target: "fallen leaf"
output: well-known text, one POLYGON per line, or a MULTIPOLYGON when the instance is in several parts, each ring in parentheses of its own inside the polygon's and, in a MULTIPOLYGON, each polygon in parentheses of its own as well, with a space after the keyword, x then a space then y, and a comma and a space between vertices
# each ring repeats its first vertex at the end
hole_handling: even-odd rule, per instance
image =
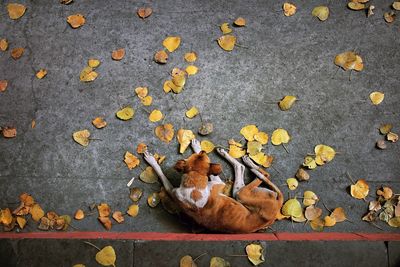
POLYGON ((1 128, 1 131, 4 138, 12 138, 16 137, 17 133, 17 131, 15 127, 3 127, 5 128, 1 128))
POLYGON ((394 227, 400 227, 400 217, 395 217, 391 218, 388 222, 389 226, 394 227))
POLYGON ((298 186, 298 182, 296 178, 288 178, 286 181, 287 185, 290 190, 295 190, 298 186))
POLYGON ((92 122, 93 125, 98 129, 100 129, 106 127, 107 124, 103 117, 96 117, 92 122))
POLYGON ((27 222, 25 218, 20 216, 17 216, 16 219, 17 222, 19 227, 22 229, 24 228, 27 222))
POLYGON ((302 213, 300 217, 291 217, 291 220, 294 222, 303 223, 301 222, 306 222, 307 220, 302 213))
POLYGON ((250 158, 258 164, 263 166, 263 167, 267 168, 271 166, 273 160, 273 156, 269 155, 264 154, 266 153, 260 152, 258 154, 254 155, 249 155, 250 158))
POLYGON ((383 189, 378 189, 377 191, 377 195, 380 196, 381 196, 386 200, 388 200, 392 198, 393 194, 393 192, 391 188, 386 186, 385 186, 383 187, 381 188, 383 189))
POLYGON ((227 34, 232 32, 232 29, 229 28, 229 23, 222 23, 220 26, 220 28, 223 34, 227 34))
POLYGON ((230 145, 229 148, 229 155, 236 159, 239 158, 244 157, 242 156, 246 155, 246 150, 235 145, 230 145))
POLYGON ((156 122, 160 121, 163 117, 163 115, 161 111, 156 109, 152 111, 149 115, 149 120, 152 122, 156 122))
POLYGON ((136 217, 138 214, 139 210, 139 206, 136 204, 134 204, 130 206, 129 207, 127 211, 127 214, 131 216, 132 217, 136 217))
POLYGON ((197 54, 194 52, 189 52, 185 54, 184 57, 185 60, 190 63, 195 62, 197 59, 197 54))
MULTIPOLYGON (((178 68, 174 68, 171 73, 172 77, 172 81, 175 86, 180 88, 182 89, 185 84, 186 80, 186 72, 178 68)), ((172 90, 176 93, 174 89, 172 86, 172 90)))
POLYGON ((147 149, 147 145, 143 143, 139 143, 136 150, 138 154, 143 154, 147 149))
POLYGON ((388 134, 391 130, 393 126, 392 124, 384 124, 382 125, 381 125, 379 129, 380 133, 385 135, 388 134))
POLYGON ((164 82, 163 88, 164 92, 168 93, 169 92, 172 90, 173 92, 177 94, 181 92, 183 90, 183 86, 177 86, 170 80, 168 80, 164 82))
POLYGON ((215 146, 211 141, 207 140, 202 140, 200 144, 201 146, 202 151, 206 152, 207 154, 212 152, 214 150, 215 146))
POLYGON ((131 153, 127 151, 124 156, 124 161, 126 164, 129 170, 131 170, 133 169, 140 164, 140 160, 134 155, 131 153))
POLYGON ((102 223, 103 227, 107 230, 111 230, 112 226, 112 222, 109 217, 98 217, 98 220, 102 223))
POLYGON ((89 82, 93 81, 98 77, 98 73, 94 71, 95 70, 91 67, 87 66, 81 71, 80 76, 80 81, 85 82, 89 82))
POLYGON ((291 16, 295 14, 296 12, 296 6, 293 4, 286 2, 283 5, 283 9, 285 17, 286 16, 291 16))
POLYGON ((43 217, 41 218, 40 219, 40 224, 38 225, 38 229, 43 230, 49 230, 51 222, 47 217, 43 217))
POLYGON ((334 62, 337 66, 342 67, 345 71, 350 70, 361 71, 363 68, 363 62, 361 57, 354 52, 352 51, 346 51, 336 56, 334 62))
POLYGON ((355 2, 351 1, 353 2, 349 2, 347 6, 352 10, 362 10, 366 8, 366 6, 362 3, 355 2))
POLYGON ((240 134, 242 134, 247 141, 254 141, 254 138, 255 134, 259 132, 259 131, 256 125, 246 125, 240 130, 240 134))
POLYGON ((8 81, 6 80, 0 80, 0 92, 4 92, 6 90, 8 85, 8 81))
MULTIPOLYGON (((67 5, 73 2, 73 0, 60 0, 60 3, 66 5, 67 5)), ((72 267, 81 267, 79 266, 75 266, 75 265, 72 267)))
POLYGON ((104 266, 113 266, 115 267, 116 255, 114 250, 112 246, 106 246, 97 253, 95 258, 98 263, 104 266))
POLYGON ((116 113, 116 117, 120 119, 125 121, 129 120, 133 118, 135 112, 133 108, 128 106, 120 110, 116 113))
POLYGON ((85 17, 81 14, 78 13, 78 14, 71 15, 67 17, 67 21, 70 25, 71 27, 75 29, 80 27, 84 25, 86 20, 85 21, 85 17))
POLYGON ((31 214, 33 220, 37 222, 41 219, 44 215, 45 214, 43 210, 40 206, 39 204, 35 203, 30 210, 30 214, 31 214))
POLYGON ((324 225, 325 224, 323 220, 319 218, 317 218, 315 219, 311 221, 310 220, 310 225, 313 230, 316 231, 323 231, 324 225))
POLYGON ((56 228, 57 230, 61 230, 66 231, 71 224, 71 217, 68 215, 60 215, 58 219, 56 225, 57 225, 56 228))
POLYGON ((398 135, 392 132, 389 132, 386 137, 388 141, 390 141, 394 143, 397 142, 399 137, 398 136, 398 135))
POLYGON ((309 205, 305 210, 305 214, 304 214, 306 219, 310 221, 314 220, 318 218, 322 215, 322 209, 319 208, 314 206, 315 205, 309 205))
POLYGON ((293 105, 297 99, 295 96, 287 95, 289 96, 285 96, 279 103, 279 106, 282 111, 286 111, 290 109, 293 105))
POLYGON ((344 209, 342 207, 339 207, 335 208, 332 212, 330 216, 335 219, 336 222, 342 222, 346 220, 347 219, 346 216, 344 209))
POLYGON ((370 101, 371 99, 372 104, 377 105, 379 105, 384 99, 384 93, 376 91, 374 92, 373 92, 369 95, 370 101))
POLYGON ((309 169, 314 169, 318 166, 317 165, 314 158, 311 156, 306 156, 304 159, 303 166, 308 168, 309 169))
POLYGON ((316 146, 315 145, 314 151, 316 156, 315 159, 316 164, 320 165, 324 165, 326 163, 330 162, 334 158, 336 154, 335 150, 331 147, 326 145, 320 144, 316 146))
POLYGON ((195 136, 191 130, 182 129, 182 128, 178 130, 177 135, 177 139, 180 146, 179 152, 182 154, 185 152, 187 148, 190 144, 193 139, 195 139, 195 136))
POLYGON ((197 266, 193 260, 193 259, 190 255, 187 255, 183 256, 180 260, 180 267, 197 267, 197 266))
POLYGON ((100 61, 96 59, 89 59, 88 62, 88 66, 92 68, 96 68, 100 65, 100 61))
POLYGON ((19 48, 14 48, 11 52, 11 57, 15 60, 19 59, 20 58, 21 58, 24 53, 25 49, 21 47, 17 47, 19 48))
POLYGON ((324 219, 324 226, 327 227, 331 227, 335 225, 336 223, 336 221, 334 217, 329 216, 325 216, 324 219))
POLYGON ((9 208, 5 208, 7 209, 1 210, 0 217, 0 222, 5 225, 8 225, 12 223, 13 218, 11 212, 9 208))
POLYGON ((149 206, 153 208, 157 206, 159 204, 160 200, 159 193, 155 192, 151 194, 150 194, 147 199, 147 202, 149 206))
POLYGON ((157 51, 154 56, 154 61, 157 63, 162 64, 166 64, 168 60, 168 54, 163 50, 159 50, 161 51, 157 51))
POLYGON ((113 219, 119 223, 120 223, 124 222, 124 217, 121 211, 115 211, 112 216, 113 219))
POLYGON ((80 220, 84 218, 85 216, 84 211, 82 209, 78 209, 75 213, 74 217, 76 220, 80 220))
POLYGON ((125 49, 123 48, 122 48, 112 51, 112 59, 118 61, 122 60, 124 58, 125 54, 125 49))
POLYGON ((218 38, 217 41, 220 47, 226 51, 232 51, 235 45, 236 41, 236 37, 228 34, 229 35, 224 35, 218 38))
POLYGON ((43 79, 47 74, 47 70, 43 69, 41 69, 36 73, 36 77, 39 79, 43 79))
POLYGON ((369 205, 368 207, 369 211, 377 212, 378 211, 382 208, 380 203, 378 202, 380 201, 373 200, 375 201, 370 201, 369 205))
POLYGON ((309 206, 314 205, 319 199, 315 193, 311 191, 305 191, 303 195, 303 202, 304 206, 308 207, 309 206))
POLYGON ((90 132, 86 129, 85 129, 73 133, 73 137, 74 141, 81 145, 85 147, 87 147, 89 144, 90 138, 89 140, 90 134, 90 132))
POLYGON ((375 7, 374 5, 370 5, 368 8, 367 17, 368 18, 373 15, 374 15, 373 9, 374 11, 375 7))
POLYGON ((249 141, 247 144, 247 152, 250 156, 254 156, 261 152, 262 148, 262 144, 257 141, 249 141))
POLYGON ((158 177, 155 171, 151 166, 147 166, 145 170, 141 173, 139 177, 143 182, 148 183, 150 184, 155 183, 158 181, 158 177))
POLYGON ((290 141, 290 137, 288 133, 285 129, 279 128, 273 131, 271 138, 271 143, 274 145, 279 145, 283 143, 284 144, 288 143, 290 141))
POLYGON ((150 106, 152 103, 152 97, 150 96, 146 96, 141 99, 141 103, 145 106, 150 106))
POLYGON ((268 142, 269 137, 267 133, 259 131, 255 134, 254 135, 254 140, 258 141, 259 142, 263 145, 267 144, 268 142))
POLYGON ((204 136, 209 134, 213 132, 213 124, 209 122, 205 122, 207 123, 202 123, 200 127, 199 128, 198 132, 199 134, 204 136))
POLYGON ((246 25, 246 20, 244 18, 240 17, 239 17, 234 21, 234 25, 240 27, 242 27, 246 25))
POLYGON ((138 16, 143 19, 148 17, 153 13, 152 8, 148 7, 144 7, 142 8, 138 8, 137 13, 138 16))
POLYGON ((2 51, 6 51, 8 48, 8 43, 7 39, 0 39, 0 50, 2 51))
POLYGON ((97 206, 98 211, 99 215, 99 217, 108 217, 110 215, 111 211, 111 210, 110 206, 106 203, 101 203, 101 204, 97 206))
POLYGON ((181 41, 181 38, 178 36, 170 36, 166 38, 165 38, 163 42, 163 46, 170 52, 172 52, 176 50, 179 46, 181 41))
POLYGON ((198 109, 194 106, 192 107, 188 110, 187 110, 185 114, 187 118, 188 117, 190 119, 191 119, 198 115, 199 113, 198 109))
POLYGON ((135 188, 131 188, 129 197, 132 201, 137 202, 139 201, 142 196, 143 192, 143 190, 137 187, 133 187, 135 188))
POLYGON ((254 265, 256 266, 264 262, 265 261, 264 256, 263 248, 260 244, 256 244, 252 243, 246 246, 246 253, 250 262, 254 265))
POLYGON ((162 141, 166 143, 168 143, 173 139, 174 135, 174 129, 172 124, 165 124, 163 125, 157 126, 155 129, 155 135, 162 141))
POLYGON ((299 217, 303 215, 302 210, 300 202, 296 199, 290 199, 286 201, 282 207, 282 214, 286 216, 297 217, 299 217))
POLYGON ((190 66, 187 66, 185 70, 188 75, 191 76, 189 75, 194 75, 198 72, 198 68, 197 67, 193 65, 188 65, 190 66))
POLYGON ((212 257, 210 261, 210 267, 229 267, 231 266, 229 262, 222 258, 218 257, 212 257))
POLYGON ((351 194, 354 198, 359 199, 363 199, 368 195, 369 191, 369 186, 365 180, 363 179, 358 180, 356 183, 357 184, 351 185, 351 194))
POLYGON ((24 5, 15 3, 9 3, 7 6, 8 13, 10 18, 14 20, 18 19, 23 16, 26 10, 26 8, 24 5))
POLYGON ((29 207, 36 203, 35 202, 33 198, 30 194, 26 193, 22 193, 19 197, 21 202, 25 205, 23 206, 27 206, 29 207))
POLYGON ((317 18, 321 21, 324 21, 328 19, 329 15, 329 8, 326 6, 318 6, 314 8, 312 12, 312 16, 319 17, 317 18))
POLYGON ((399 11, 400 9, 400 2, 398 1, 396 1, 392 3, 392 8, 399 11))
POLYGON ((396 14, 392 11, 390 12, 385 12, 384 15, 384 19, 387 23, 391 23, 394 22, 395 18, 396 18, 396 14))

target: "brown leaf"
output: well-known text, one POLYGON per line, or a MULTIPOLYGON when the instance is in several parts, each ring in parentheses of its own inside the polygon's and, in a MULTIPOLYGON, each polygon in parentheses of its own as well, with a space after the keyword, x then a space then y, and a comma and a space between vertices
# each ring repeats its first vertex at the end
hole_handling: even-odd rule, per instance
POLYGON ((4 92, 6 90, 8 85, 8 81, 6 80, 0 80, 0 92, 4 92))
POLYGON ((93 125, 98 129, 104 128, 107 124, 107 122, 103 119, 105 118, 100 117, 96 117, 92 122, 93 125))
POLYGON ((153 13, 152 8, 148 7, 138 8, 137 13, 138 16, 143 19, 148 17, 153 13))
POLYGON ((16 48, 14 48, 11 52, 11 57, 15 60, 19 59, 20 58, 21 58, 24 53, 24 48, 20 47, 16 48))
POLYGON ((125 222, 124 221, 124 217, 121 211, 115 211, 112 216, 114 220, 118 222, 119 223, 125 222))
POLYGON ((78 14, 71 15, 67 17, 67 21, 71 27, 75 29, 80 27, 84 25, 86 20, 85 21, 85 17, 83 15, 78 13, 78 14))
POLYGON ((1 129, 1 130, 3 137, 8 138, 12 138, 16 137, 17 133, 17 131, 15 127, 5 127, 1 129))
POLYGON ((157 51, 154 56, 154 61, 161 64, 166 64, 168 60, 168 54, 163 50, 159 50, 161 51, 157 51))
POLYGON ((26 8, 24 5, 15 3, 11 3, 7 5, 7 9, 9 14, 9 17, 14 20, 18 19, 23 16, 26 10, 26 8))
POLYGON ((106 230, 111 230, 112 226, 112 223, 110 219, 108 218, 110 217, 98 217, 98 220, 102 223, 106 230))
POLYGON ((8 48, 8 43, 7 39, 0 39, 0 51, 4 51, 3 52, 7 50, 8 48))
POLYGON ((131 153, 127 151, 124 156, 124 161, 126 164, 129 170, 131 170, 138 166, 140 164, 140 160, 134 155, 131 153))
POLYGON ((157 126, 155 129, 155 135, 162 141, 166 143, 168 143, 173 139, 174 135, 174 129, 172 124, 165 124, 163 125, 157 126))
POLYGON ((322 209, 318 208, 313 205, 309 205, 305 210, 305 217, 306 219, 311 221, 316 219, 322 215, 322 209))
POLYGON ((131 188, 129 197, 132 201, 137 202, 139 201, 142 196, 143 192, 143 190, 137 187, 133 187, 135 188, 131 188))
POLYGON ((30 210, 30 214, 31 214, 33 220, 37 222, 44 216, 44 212, 42 208, 41 208, 39 204, 35 203, 37 204, 34 204, 30 210))
POLYGON ((78 209, 75 214, 74 217, 76 220, 80 220, 84 218, 85 216, 85 215, 82 209, 78 209))
POLYGON ((97 206, 98 211, 99 213, 99 217, 108 217, 110 215, 111 211, 111 209, 107 203, 101 203, 101 204, 97 206))
POLYGON ((121 49, 114 50, 112 53, 112 59, 118 61, 119 61, 123 59, 125 55, 125 49, 123 48, 119 48, 121 49))

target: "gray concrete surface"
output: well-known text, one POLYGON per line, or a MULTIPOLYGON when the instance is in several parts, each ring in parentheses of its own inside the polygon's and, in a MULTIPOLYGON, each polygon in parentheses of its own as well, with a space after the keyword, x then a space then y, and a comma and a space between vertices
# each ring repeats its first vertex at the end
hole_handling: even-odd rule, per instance
MULTIPOLYGON (((139 142, 148 143, 149 149, 168 156, 163 168, 168 169, 183 155, 178 155, 176 140, 167 145, 158 140, 152 131, 159 123, 150 123, 133 91, 136 86, 148 86, 154 101, 151 107, 160 109, 177 130, 181 127, 196 130, 200 124, 199 118, 184 120, 185 104, 199 107, 205 120, 214 122, 215 130, 207 139, 224 146, 229 138, 240 139, 239 131, 246 124, 254 123, 270 134, 277 127, 286 128, 292 137, 287 154, 282 147, 267 146, 266 151, 275 156, 274 169, 270 170, 274 181, 288 194, 284 181, 293 176, 306 153, 312 153, 315 145, 322 143, 333 147, 340 152, 332 162, 311 172, 311 179, 289 194, 301 196, 305 190, 314 190, 331 209, 342 205, 353 223, 345 222, 325 231, 357 231, 376 232, 380 230, 360 220, 367 209, 367 203, 351 198, 347 190, 350 184, 344 173, 349 172, 354 179, 365 178, 371 185, 371 201, 378 186, 390 185, 396 193, 400 192, 400 161, 398 144, 389 144, 387 150, 381 151, 374 147, 376 140, 381 139, 377 129, 381 123, 393 123, 395 132, 400 133, 399 78, 399 20, 388 26, 382 18, 392 1, 376 1, 376 15, 367 19, 363 12, 348 11, 343 1, 329 1, 331 17, 323 23, 311 16, 312 7, 327 3, 323 1, 294 1, 299 10, 294 17, 283 17, 280 1, 159 1, 77 1, 67 6, 47 1, 20 1, 28 7, 26 14, 15 22, 7 18, 6 1, 0 1, 0 37, 9 39, 10 48, 25 47, 25 55, 17 61, 10 58, 10 51, 0 53, 0 79, 8 79, 8 90, 0 94, 0 125, 17 126, 18 138, 6 140, 0 137, 0 207, 13 206, 21 192, 30 192, 46 211, 54 210, 60 214, 69 214, 92 203, 107 202, 114 209, 124 210, 130 203, 126 183, 142 171, 138 168, 129 172, 122 160, 126 150, 133 152, 139 142), (189 78, 184 92, 171 98, 162 91, 162 85, 172 67, 186 67, 182 55, 191 49, 198 54, 199 73, 189 78), (231 21, 241 15, 249 21, 247 27, 233 29, 241 46, 229 53, 220 49, 215 41, 221 34, 218 24, 231 21), (354 48, 364 58, 365 70, 353 74, 350 82, 348 73, 338 69, 333 63, 335 55, 354 48), (180 48, 170 55, 170 62, 163 67, 151 61, 154 52, 162 48, 162 40, 169 35, 179 35, 183 39, 180 48), (79 73, 91 57, 101 60, 98 80, 86 84, 79 81, 79 73), (101 141, 93 141, 86 149, 72 141, 72 132, 87 128, 101 141), (124 105, 131 105, 137 110, 134 119, 125 123, 115 118, 115 112, 124 105), (284 112, 272 103, 290 94, 300 99, 290 111, 284 112), (80 29, 72 29, 66 22, 66 17, 77 12, 84 14, 88 22, 80 29), (385 101, 379 106, 371 106, 367 95, 376 90, 385 92, 385 101), (155 13, 143 21, 135 15, 137 7, 151 6, 155 13), (90 122, 97 116, 104 116, 109 125, 101 130, 95 129, 90 122), (126 49, 126 57, 120 62, 111 60, 111 51, 122 47, 126 49), (47 68, 48 76, 38 81, 33 75, 41 68, 47 68), (29 128, 33 119, 37 121, 35 129, 29 128)), ((113 231, 142 231, 185 232, 191 230, 159 207, 152 209, 141 199, 139 216, 114 227, 113 231)), ((81 222, 72 222, 75 228, 81 230, 103 230, 93 215, 81 222)), ((277 231, 310 231, 309 227, 288 222, 278 222, 272 227, 277 231)), ((158 184, 146 185, 137 180, 133 184, 145 189, 145 195, 160 189, 158 184)), ((383 231, 397 231, 381 223, 383 231)), ((225 173, 230 177, 231 169, 224 163, 225 173)), ((28 231, 34 231, 36 225, 29 223, 28 231)), ((221 158, 211 155, 214 161, 222 162, 221 158)))

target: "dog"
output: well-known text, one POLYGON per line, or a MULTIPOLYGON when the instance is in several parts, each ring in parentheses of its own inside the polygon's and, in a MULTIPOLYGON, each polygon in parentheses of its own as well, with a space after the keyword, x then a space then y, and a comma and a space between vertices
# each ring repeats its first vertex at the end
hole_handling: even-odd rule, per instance
POLYGON ((207 154, 201 150, 199 140, 193 139, 191 145, 195 153, 185 160, 179 160, 174 167, 177 171, 183 173, 180 187, 174 188, 162 171, 160 166, 152 155, 147 150, 144 154, 144 158, 155 171, 159 177, 167 194, 179 207, 182 211, 200 225, 210 230, 219 232, 232 233, 250 233, 262 230, 273 224, 282 206, 284 198, 278 187, 270 181, 270 176, 267 172, 260 168, 247 156, 243 157, 243 161, 257 177, 247 185, 244 184, 244 178, 245 166, 231 156, 223 149, 217 147, 217 152, 233 166, 235 177, 233 187, 233 197, 226 196, 222 192, 226 184, 217 176, 222 172, 222 168, 220 164, 211 163, 207 154), (272 190, 258 186, 264 181, 272 190))

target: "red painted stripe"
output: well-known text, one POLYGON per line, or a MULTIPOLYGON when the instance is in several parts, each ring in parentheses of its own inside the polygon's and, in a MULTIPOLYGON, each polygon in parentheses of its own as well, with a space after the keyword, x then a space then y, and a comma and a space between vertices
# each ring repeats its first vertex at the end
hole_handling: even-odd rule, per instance
POLYGON ((134 232, 32 232, 28 233, 0 233, 0 239, 87 239, 110 239, 133 240, 175 241, 228 241, 253 240, 276 241, 330 241, 334 240, 351 241, 361 240, 378 241, 400 241, 400 233, 291 233, 287 232, 277 233, 230 234, 197 234, 175 233, 134 232))

